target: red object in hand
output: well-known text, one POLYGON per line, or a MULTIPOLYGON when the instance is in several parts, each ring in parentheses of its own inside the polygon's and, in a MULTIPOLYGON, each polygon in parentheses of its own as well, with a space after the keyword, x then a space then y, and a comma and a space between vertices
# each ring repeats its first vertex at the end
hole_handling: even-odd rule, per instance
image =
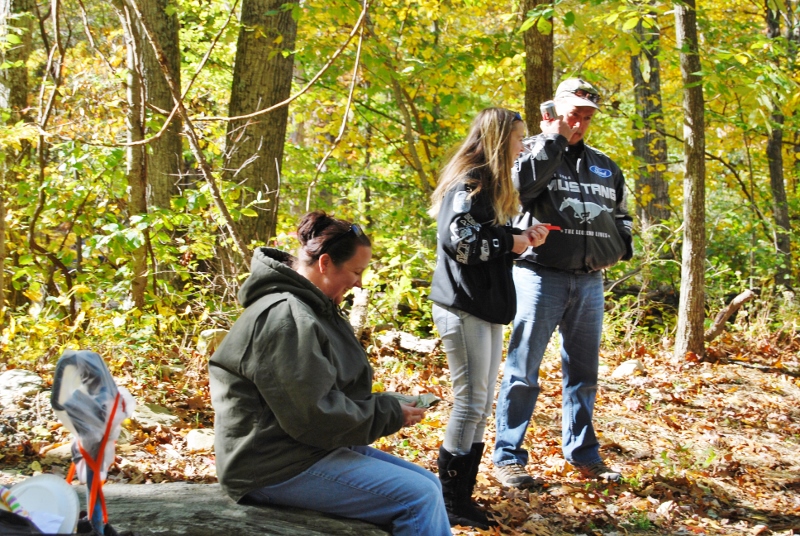
POLYGON ((545 225, 545 226, 547 230, 552 231, 560 231, 561 229, 561 227, 548 224, 545 225))

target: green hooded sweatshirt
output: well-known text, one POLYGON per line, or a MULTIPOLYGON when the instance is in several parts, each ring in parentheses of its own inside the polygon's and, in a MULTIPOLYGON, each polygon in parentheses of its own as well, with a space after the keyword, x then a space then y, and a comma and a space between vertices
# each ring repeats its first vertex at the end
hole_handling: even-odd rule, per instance
POLYGON ((292 256, 276 249, 262 248, 255 251, 249 277, 237 295, 245 310, 209 361, 210 390, 215 414, 215 448, 217 476, 225 492, 237 501, 251 491, 287 480, 297 475, 337 448, 369 444, 400 429, 403 423, 402 410, 398 401, 389 396, 371 393, 373 373, 364 351, 347 321, 340 314, 336 305, 313 284, 290 267, 292 256))

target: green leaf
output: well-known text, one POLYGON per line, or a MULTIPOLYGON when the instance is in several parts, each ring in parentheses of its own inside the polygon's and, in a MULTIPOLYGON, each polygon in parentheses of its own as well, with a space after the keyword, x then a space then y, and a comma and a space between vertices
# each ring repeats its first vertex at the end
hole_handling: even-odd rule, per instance
POLYGON ((539 18, 528 18, 521 26, 518 32, 519 33, 524 33, 537 23, 538 19, 539 18))
POLYGON ((550 34, 553 28, 552 22, 548 19, 540 18, 537 24, 537 29, 541 34, 545 35, 550 34))
POLYGON ((623 24, 622 28, 624 31, 628 31, 633 29, 634 28, 638 25, 640 19, 637 17, 631 17, 623 24))
POLYGON ((563 23, 565 27, 569 27, 571 26, 575 23, 576 17, 574 13, 575 12, 569 11, 563 17, 563 23))

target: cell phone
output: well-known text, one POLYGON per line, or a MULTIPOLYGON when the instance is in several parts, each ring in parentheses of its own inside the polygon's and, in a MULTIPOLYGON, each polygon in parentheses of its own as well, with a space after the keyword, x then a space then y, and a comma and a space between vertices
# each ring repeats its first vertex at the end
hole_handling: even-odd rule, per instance
POLYGON ((553 225, 547 224, 544 226, 550 231, 559 231, 562 229, 560 228, 562 227, 553 225))
POLYGON ((540 104, 540 109, 543 119, 548 120, 554 120, 558 117, 554 101, 549 100, 540 104))

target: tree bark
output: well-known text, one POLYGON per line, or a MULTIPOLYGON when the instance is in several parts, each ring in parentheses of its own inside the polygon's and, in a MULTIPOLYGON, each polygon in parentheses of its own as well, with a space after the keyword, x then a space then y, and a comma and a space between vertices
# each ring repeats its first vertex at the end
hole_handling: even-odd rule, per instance
MULTIPOLYGON (((775 281, 776 285, 789 289, 793 288, 789 209, 784 179, 782 145, 783 141, 783 128, 784 118, 777 98, 772 98, 773 111, 770 115, 771 128, 768 137, 766 149, 770 179, 773 207, 773 215, 776 227, 775 238, 775 243, 777 262, 775 273, 775 281)), ((780 25, 780 12, 770 8, 770 1, 765 1, 766 12, 767 36, 772 39, 781 38, 780 25)))
MULTIPOLYGON (((11 114, 6 124, 13 125, 21 121, 29 122, 30 118, 26 114, 28 94, 28 72, 26 64, 32 48, 33 11, 36 3, 32 0, 0 0, 0 34, 4 37, 9 34, 9 29, 20 39, 20 43, 4 51, 0 50, 0 63, 12 63, 21 62, 20 66, 12 66, 0 70, 0 109, 8 109, 11 114), (15 29, 21 30, 18 34, 15 29)), ((28 151, 28 147, 23 146, 19 151, 7 146, 0 153, 0 326, 3 322, 6 303, 5 284, 6 230, 5 221, 11 183, 16 181, 15 165, 22 154, 28 151)))
MULTIPOLYGON (((524 32, 523 36, 526 55, 525 64, 525 116, 526 124, 529 135, 534 135, 542 132, 539 126, 541 121, 540 104, 553 98, 554 60, 553 62, 554 48, 553 31, 543 35, 535 25, 524 32)), ((549 0, 523 0, 523 21, 528 12, 540 5, 549 3, 549 0)))
MULTIPOLYGON (((149 207, 170 209, 170 198, 180 192, 178 182, 183 168, 181 130, 181 122, 179 117, 174 117, 163 135, 150 143, 146 161, 146 172, 148 192, 147 198, 149 207)), ((171 15, 167 12, 168 0, 135 0, 143 16, 151 28, 164 51, 168 69, 180 89, 180 72, 179 25, 176 12, 171 15)), ((140 29, 138 33, 137 48, 141 56, 141 68, 145 102, 155 108, 169 112, 173 107, 172 95, 168 84, 153 50, 140 29)), ((159 131, 166 117, 148 108, 145 113, 150 117, 159 117, 155 131, 159 131)))
MULTIPOLYGON (((242 5, 241 24, 236 53, 229 112, 230 117, 248 114, 268 107, 289 98, 291 87, 297 24, 292 15, 292 11, 283 7, 296 5, 299 0, 244 0, 242 5)), ((266 243, 274 232, 274 220, 272 213, 278 209, 272 201, 276 198, 279 168, 282 163, 288 117, 288 107, 284 107, 253 119, 228 122, 225 179, 242 184, 247 188, 242 197, 242 205, 246 206, 259 198, 268 202, 253 206, 258 216, 241 218, 237 225, 245 245, 251 242, 266 243)))
POLYGON ((638 118, 635 127, 638 133, 633 142, 634 154, 641 165, 635 176, 635 190, 637 194, 637 211, 643 232, 655 224, 670 218, 668 186, 663 173, 667 166, 667 146, 663 123, 663 112, 660 79, 660 66, 658 58, 660 43, 660 31, 656 25, 655 14, 651 14, 654 25, 646 29, 640 20, 635 29, 637 41, 641 47, 639 53, 631 56, 631 71, 634 83, 635 105, 638 118))
MULTIPOLYGON (((114 4, 118 12, 124 33, 127 51, 127 66, 128 70, 126 82, 128 109, 126 117, 127 139, 129 143, 144 140, 144 90, 140 76, 140 49, 136 44, 141 42, 140 33, 135 14, 120 0, 115 0, 114 4)), ((129 190, 128 217, 147 215, 147 204, 146 197, 147 187, 145 157, 147 147, 143 145, 127 146, 126 165, 129 190)), ((132 299, 136 307, 142 310, 145 305, 145 294, 147 282, 147 263, 146 230, 144 230, 145 239, 132 253, 133 278, 131 284, 132 299)))
POLYGON ((681 362, 688 353, 693 353, 702 358, 704 354, 704 297, 705 227, 705 171, 704 102, 702 80, 698 74, 701 69, 698 47, 695 0, 685 0, 674 4, 675 10, 677 44, 680 50, 680 65, 683 84, 684 139, 685 165, 683 214, 684 228, 682 254, 681 287, 674 359, 681 362))

